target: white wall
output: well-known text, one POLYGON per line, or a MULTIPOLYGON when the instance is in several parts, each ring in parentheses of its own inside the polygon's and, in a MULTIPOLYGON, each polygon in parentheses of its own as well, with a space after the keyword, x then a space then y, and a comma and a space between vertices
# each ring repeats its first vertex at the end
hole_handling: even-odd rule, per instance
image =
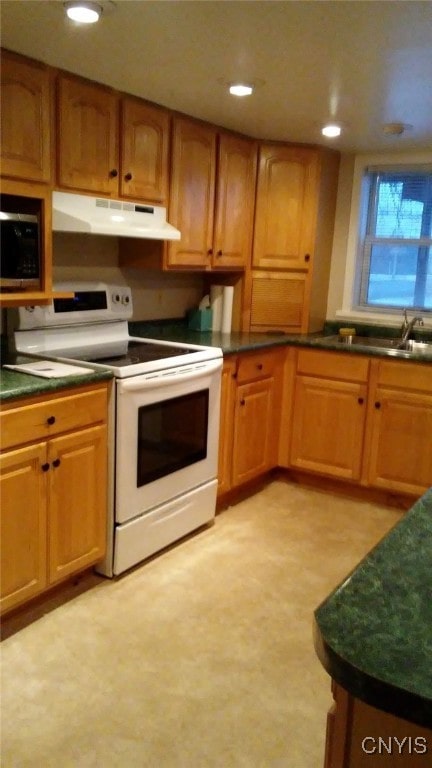
POLYGON ((130 285, 132 289, 134 312, 133 320, 165 319, 183 317, 187 310, 199 304, 203 294, 203 275, 192 273, 169 273, 158 271, 125 269, 118 266, 118 247, 117 238, 101 236, 63 233, 53 233, 53 282, 68 280, 97 280, 122 285, 130 285))

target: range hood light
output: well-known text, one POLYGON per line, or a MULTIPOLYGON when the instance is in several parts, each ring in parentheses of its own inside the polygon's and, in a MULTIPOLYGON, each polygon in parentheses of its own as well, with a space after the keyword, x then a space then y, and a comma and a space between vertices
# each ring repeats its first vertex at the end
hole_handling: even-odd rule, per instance
POLYGON ((102 12, 102 7, 97 3, 84 1, 82 2, 74 1, 72 2, 66 2, 64 5, 68 18, 76 22, 88 24, 94 23, 98 21, 102 12))

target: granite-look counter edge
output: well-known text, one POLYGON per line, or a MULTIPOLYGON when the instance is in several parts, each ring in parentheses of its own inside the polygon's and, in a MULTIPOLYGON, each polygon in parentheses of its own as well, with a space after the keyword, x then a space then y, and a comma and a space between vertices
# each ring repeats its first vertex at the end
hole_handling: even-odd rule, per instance
POLYGON ((317 654, 322 664, 331 677, 352 695, 372 706, 422 726, 432 728, 432 487, 414 505, 403 518, 372 550, 316 610, 314 616, 314 641, 317 654))
POLYGON ((415 362, 432 363, 432 352, 408 353, 404 351, 380 349, 368 346, 342 344, 336 339, 334 334, 323 332, 311 334, 291 334, 232 332, 228 334, 209 331, 197 331, 189 329, 186 324, 181 322, 164 323, 138 322, 129 323, 131 336, 207 346, 220 347, 224 355, 232 354, 280 346, 294 346, 314 348, 343 352, 349 354, 357 354, 395 359, 408 359, 415 362))
MULTIPOLYGON (((50 379, 24 373, 17 372, 3 368, 0 371, 0 403, 3 403, 20 398, 30 397, 40 395, 48 395, 65 389, 112 379, 113 377, 112 373, 107 370, 92 370, 90 374, 82 374, 50 379)), ((28 362, 29 358, 22 357, 22 361, 28 362)))

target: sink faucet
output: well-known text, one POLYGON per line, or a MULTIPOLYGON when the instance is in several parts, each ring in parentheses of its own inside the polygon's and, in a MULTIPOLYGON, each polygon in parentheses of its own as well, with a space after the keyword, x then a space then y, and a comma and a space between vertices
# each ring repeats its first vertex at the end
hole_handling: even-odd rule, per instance
POLYGON ((408 321, 407 310, 403 309, 403 316, 404 314, 401 330, 401 338, 398 347, 402 349, 408 340, 413 329, 416 323, 422 326, 424 325, 423 318, 419 316, 415 316, 408 321))

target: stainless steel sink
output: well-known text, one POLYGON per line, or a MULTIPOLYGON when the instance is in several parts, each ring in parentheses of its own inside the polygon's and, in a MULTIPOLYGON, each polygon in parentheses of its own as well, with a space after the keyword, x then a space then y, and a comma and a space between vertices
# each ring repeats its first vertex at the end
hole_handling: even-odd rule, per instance
POLYGON ((342 338, 336 335, 323 337, 323 343, 337 344, 341 347, 352 346, 360 346, 373 349, 382 349, 396 352, 402 356, 408 356, 411 354, 432 354, 432 342, 423 342, 412 340, 408 340, 401 346, 401 339, 389 338, 384 338, 367 336, 367 337, 358 335, 342 338))

